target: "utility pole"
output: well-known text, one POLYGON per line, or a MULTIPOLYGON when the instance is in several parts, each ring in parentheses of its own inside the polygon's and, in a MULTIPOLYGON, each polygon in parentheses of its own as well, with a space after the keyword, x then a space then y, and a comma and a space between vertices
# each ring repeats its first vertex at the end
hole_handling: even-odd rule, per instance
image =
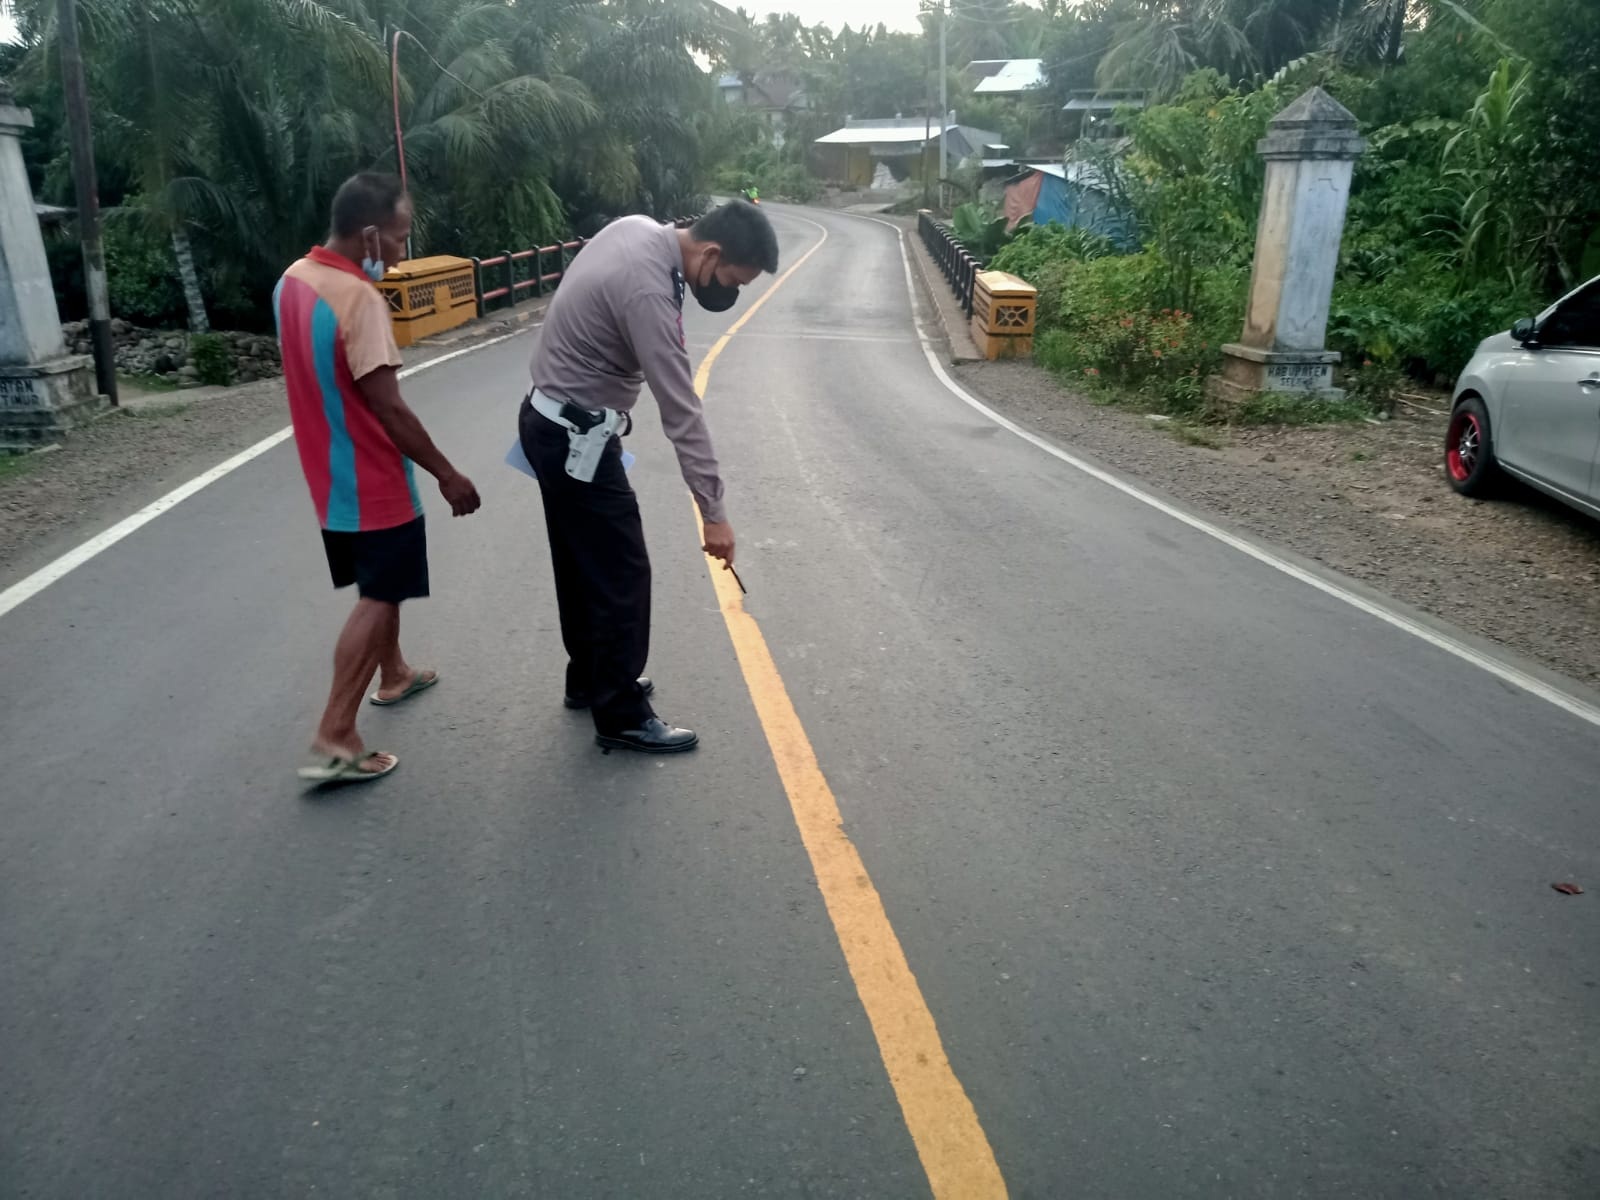
POLYGON ((924 101, 925 123, 924 139, 919 150, 919 161, 920 171, 923 177, 923 209, 932 208, 932 183, 927 161, 927 151, 931 138, 931 124, 933 108, 933 91, 931 75, 932 45, 925 37, 924 68, 924 101))
POLYGON ((947 35, 949 0, 940 0, 940 61, 939 80, 940 102, 939 169, 941 211, 947 208, 945 181, 948 177, 947 158, 948 92, 947 35))
POLYGON ((75 183, 79 227, 89 304, 89 326, 95 362, 98 390, 117 406, 118 397, 114 342, 111 330, 106 270, 100 230, 100 217, 88 98, 84 79, 75 0, 58 0, 58 19, 71 163, 75 183))
MULTIPOLYGON (((391 88, 395 149, 399 176, 403 193, 409 190, 403 135, 400 115, 398 53, 400 38, 404 36, 421 45, 414 36, 401 29, 391 31, 385 26, 385 39, 390 45, 391 88)), ((408 233, 405 250, 407 260, 412 259, 412 238, 408 233)))

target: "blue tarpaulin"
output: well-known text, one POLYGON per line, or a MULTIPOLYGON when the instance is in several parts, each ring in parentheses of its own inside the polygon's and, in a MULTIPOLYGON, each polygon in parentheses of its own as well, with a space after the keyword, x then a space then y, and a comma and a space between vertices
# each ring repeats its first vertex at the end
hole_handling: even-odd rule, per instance
POLYGON ((1045 164, 1032 167, 1007 183, 1008 202, 1005 207, 1008 217, 1018 220, 1029 211, 1025 204, 1032 199, 1031 218, 1035 225, 1057 224, 1067 228, 1079 227, 1111 238, 1127 250, 1137 248, 1130 219, 1114 205, 1112 198, 1092 171, 1079 164, 1066 165, 1045 164))

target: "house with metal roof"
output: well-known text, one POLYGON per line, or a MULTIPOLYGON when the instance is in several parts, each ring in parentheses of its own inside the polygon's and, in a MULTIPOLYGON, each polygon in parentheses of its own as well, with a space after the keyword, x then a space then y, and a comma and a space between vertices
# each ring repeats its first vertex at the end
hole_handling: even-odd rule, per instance
POLYGON ((730 108, 742 109, 756 115, 769 130, 774 143, 781 146, 790 125, 796 115, 811 108, 812 102, 798 76, 792 72, 781 70, 761 70, 746 78, 736 74, 724 74, 717 79, 717 92, 730 108))
POLYGON ((1141 90, 1108 90, 1104 91, 1081 90, 1073 92, 1063 109, 1069 117, 1077 120, 1076 136, 1080 138, 1108 139, 1122 136, 1124 131, 1114 122, 1115 113, 1121 108, 1142 109, 1147 105, 1147 94, 1141 90))
POLYGON ((999 60, 994 71, 974 71, 993 65, 991 61, 975 62, 968 65, 969 78, 974 76, 973 95, 1021 96, 1029 91, 1043 87, 1046 82, 1043 58, 1026 58, 1021 59, 999 60))
MULTIPOLYGON (((898 118, 873 120, 848 120, 844 126, 815 140, 813 158, 816 172, 829 182, 865 188, 884 178, 877 168, 882 165, 897 183, 909 178, 923 179, 925 172, 937 173, 941 124, 926 117, 898 118)), ((965 162, 984 159, 986 146, 1001 146, 999 134, 956 123, 953 114, 943 127, 950 169, 965 162)))

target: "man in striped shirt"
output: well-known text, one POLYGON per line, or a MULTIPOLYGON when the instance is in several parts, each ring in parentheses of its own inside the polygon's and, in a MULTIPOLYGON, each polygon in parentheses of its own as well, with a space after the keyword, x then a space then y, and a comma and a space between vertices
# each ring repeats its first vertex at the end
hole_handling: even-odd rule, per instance
POLYGON ((397 370, 401 363, 384 297, 374 286, 390 264, 403 258, 411 224, 411 204, 397 178, 362 173, 345 182, 333 199, 330 238, 287 269, 273 294, 285 382, 300 459, 318 517, 334 588, 356 585, 359 598, 335 646, 332 692, 311 746, 320 763, 300 769, 301 778, 318 783, 369 780, 390 773, 399 763, 395 754, 367 750, 355 724, 361 702, 375 671, 380 683, 370 702, 385 707, 435 684, 438 673, 409 666, 399 646, 399 605, 429 595, 424 517, 413 475, 413 462, 433 476, 455 517, 473 513, 481 503, 472 482, 453 468, 400 395, 397 370))

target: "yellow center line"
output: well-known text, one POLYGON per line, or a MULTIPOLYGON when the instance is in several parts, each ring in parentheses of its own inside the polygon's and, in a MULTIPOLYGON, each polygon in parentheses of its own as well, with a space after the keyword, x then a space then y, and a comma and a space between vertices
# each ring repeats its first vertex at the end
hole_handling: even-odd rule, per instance
MULTIPOLYGON (((841 813, 756 620, 746 610, 732 575, 708 557, 707 566, 733 646, 838 939, 931 1189, 937 1200, 990 1200, 1007 1196, 1006 1186, 975 1110, 951 1066, 932 1015, 860 855, 843 828, 841 813)), ((713 364, 731 339, 828 238, 824 229, 822 238, 771 285, 709 350, 696 373, 695 388, 703 398, 713 364)))

